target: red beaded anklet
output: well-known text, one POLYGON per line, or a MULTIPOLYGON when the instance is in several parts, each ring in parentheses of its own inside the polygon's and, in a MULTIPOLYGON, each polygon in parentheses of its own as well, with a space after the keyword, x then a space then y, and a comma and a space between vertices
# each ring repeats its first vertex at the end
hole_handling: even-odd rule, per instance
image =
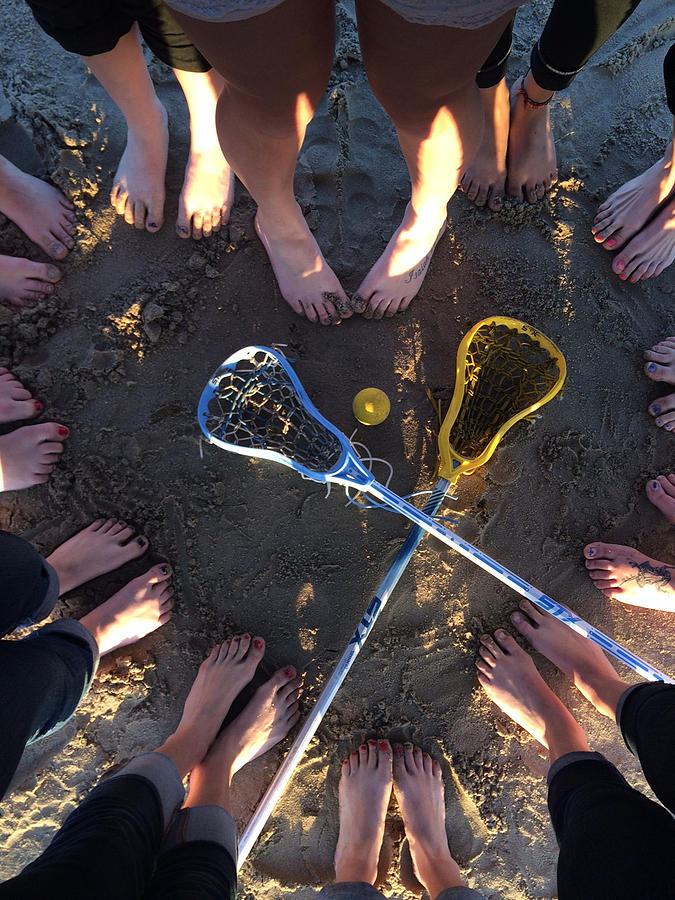
POLYGON ((542 102, 534 101, 527 93, 524 87, 525 76, 522 76, 520 86, 517 91, 517 94, 523 96, 524 104, 528 109, 535 110, 541 109, 549 104, 556 92, 553 92, 549 98, 542 102))

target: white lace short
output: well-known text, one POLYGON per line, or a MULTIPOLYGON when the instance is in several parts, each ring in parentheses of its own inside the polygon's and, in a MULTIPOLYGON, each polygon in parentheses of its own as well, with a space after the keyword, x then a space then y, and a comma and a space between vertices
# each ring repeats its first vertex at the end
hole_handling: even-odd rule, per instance
MULTIPOLYGON (((381 0, 391 9, 411 23, 427 25, 437 25, 462 29, 476 29, 493 21, 509 10, 523 4, 526 0, 381 0)), ((214 22, 233 22, 254 17, 270 10, 281 4, 284 0, 165 0, 169 7, 195 19, 214 22)))

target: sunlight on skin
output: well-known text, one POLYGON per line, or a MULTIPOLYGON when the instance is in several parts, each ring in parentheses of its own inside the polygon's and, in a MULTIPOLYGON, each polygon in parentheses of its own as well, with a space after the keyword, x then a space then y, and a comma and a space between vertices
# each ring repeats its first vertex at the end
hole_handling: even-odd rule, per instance
MULTIPOLYGON (((301 92, 297 96, 296 102, 295 119, 296 134, 299 136, 304 133, 306 123, 312 120, 315 111, 315 107, 310 102, 309 98, 305 92, 301 92)), ((299 143, 298 150, 300 149, 301 143, 299 143)))

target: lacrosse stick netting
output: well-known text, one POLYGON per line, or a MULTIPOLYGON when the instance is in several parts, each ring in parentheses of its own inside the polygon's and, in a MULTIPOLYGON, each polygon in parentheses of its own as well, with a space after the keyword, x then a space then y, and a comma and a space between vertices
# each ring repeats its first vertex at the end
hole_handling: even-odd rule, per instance
POLYGON ((198 413, 200 425, 208 441, 231 452, 270 459, 292 468, 309 478, 321 483, 332 482, 356 488, 372 495, 423 528, 535 604, 594 642, 645 678, 672 683, 672 679, 632 653, 563 606, 378 482, 361 461, 347 438, 315 409, 287 360, 268 347, 250 346, 236 352, 223 363, 209 381, 200 398, 198 413))
MULTIPOLYGON (((441 477, 423 510, 429 515, 436 513, 449 489, 458 479, 486 462, 507 430, 524 417, 528 416, 558 393, 565 379, 565 362, 558 348, 536 329, 517 320, 503 317, 492 317, 476 324, 461 341, 457 354, 455 386, 452 402, 442 424, 439 439, 439 470, 448 471, 448 478, 441 477)), ((343 654, 305 720, 293 743, 242 834, 238 850, 238 865, 242 864, 249 854, 352 666, 397 585, 425 532, 420 526, 414 525, 357 625, 343 654)))

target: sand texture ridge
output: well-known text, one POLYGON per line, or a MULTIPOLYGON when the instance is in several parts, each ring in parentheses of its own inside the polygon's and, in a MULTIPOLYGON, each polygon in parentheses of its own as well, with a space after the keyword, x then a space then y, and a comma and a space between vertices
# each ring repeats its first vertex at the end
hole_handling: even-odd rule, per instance
MULTIPOLYGON (((672 529, 645 498, 645 480, 673 469, 674 437, 654 427, 646 405, 665 392, 642 374, 642 350, 675 333, 675 268, 639 285, 623 284, 611 271, 612 255, 593 243, 590 228, 599 202, 661 155, 673 124, 663 98, 662 61, 675 27, 659 0, 647 0, 552 107, 561 181, 534 207, 507 202, 501 214, 477 210, 458 192, 422 290, 407 313, 379 322, 354 317, 337 328, 321 328, 295 316, 284 302, 252 225, 253 202, 239 185, 230 226, 206 242, 179 241, 172 228, 188 145, 187 110, 171 72, 154 61, 149 68, 171 118, 166 223, 156 236, 129 228, 108 205, 108 193, 125 138, 123 118, 85 67, 43 35, 20 0, 7 0, 2 11, 1 85, 13 114, 0 127, 0 152, 66 190, 78 209, 78 242, 52 299, 15 316, 0 305, 0 364, 8 365, 47 407, 42 419, 66 423, 72 432, 61 463, 47 485, 0 497, 0 526, 31 540, 45 553, 99 515, 120 516, 150 538, 150 562, 168 558, 175 570, 176 604, 172 622, 148 638, 105 659, 90 694, 64 730, 29 749, 2 808, 0 878, 8 878, 36 856, 105 768, 160 743, 175 725, 198 664, 216 640, 230 633, 262 634, 272 665, 292 664, 305 676, 304 713, 323 687, 408 529, 405 520, 375 509, 362 512, 284 467, 227 453, 201 443, 195 408, 205 381, 225 356, 250 343, 283 345, 316 407, 348 435, 355 428, 351 400, 363 386, 380 386, 391 399, 391 416, 374 430, 359 426, 356 437, 394 465, 393 489, 402 495, 432 486, 436 464, 435 419, 425 388, 447 404, 451 395, 457 346, 468 327, 489 314, 509 315, 528 321, 552 338, 567 356, 568 384, 537 420, 512 429, 487 466, 461 481, 444 511, 456 518, 458 533, 661 669, 675 674, 672 615, 609 602, 593 587, 583 566, 582 547, 593 538, 629 544, 658 559, 675 559, 672 529)), ((337 830, 337 783, 344 753, 365 737, 413 738, 443 762, 450 845, 472 887, 505 900, 555 897, 556 846, 546 807, 546 761, 536 744, 494 708, 477 685, 474 664, 480 634, 506 624, 519 596, 443 546, 425 538, 241 873, 241 896, 250 900, 310 899, 330 877, 337 830)), ((296 183, 299 200, 331 266, 351 294, 384 247, 403 212, 410 187, 394 131, 364 79, 350 0, 338 5, 339 41, 332 79, 302 148, 296 183)), ((586 728, 592 747, 606 754, 636 787, 649 789, 617 732, 546 662, 537 658, 545 677, 586 728)), ((401 820, 393 801, 388 818, 384 895, 413 900, 401 820)), ((67 596, 53 615, 79 616, 150 565, 147 556, 67 596)), ((236 776, 236 818, 242 827, 283 756, 274 750, 236 776)), ((508 80, 523 70, 551 4, 537 0, 519 12, 508 80)), ((0 251, 43 259, 11 223, 1 220, 0 251)))

